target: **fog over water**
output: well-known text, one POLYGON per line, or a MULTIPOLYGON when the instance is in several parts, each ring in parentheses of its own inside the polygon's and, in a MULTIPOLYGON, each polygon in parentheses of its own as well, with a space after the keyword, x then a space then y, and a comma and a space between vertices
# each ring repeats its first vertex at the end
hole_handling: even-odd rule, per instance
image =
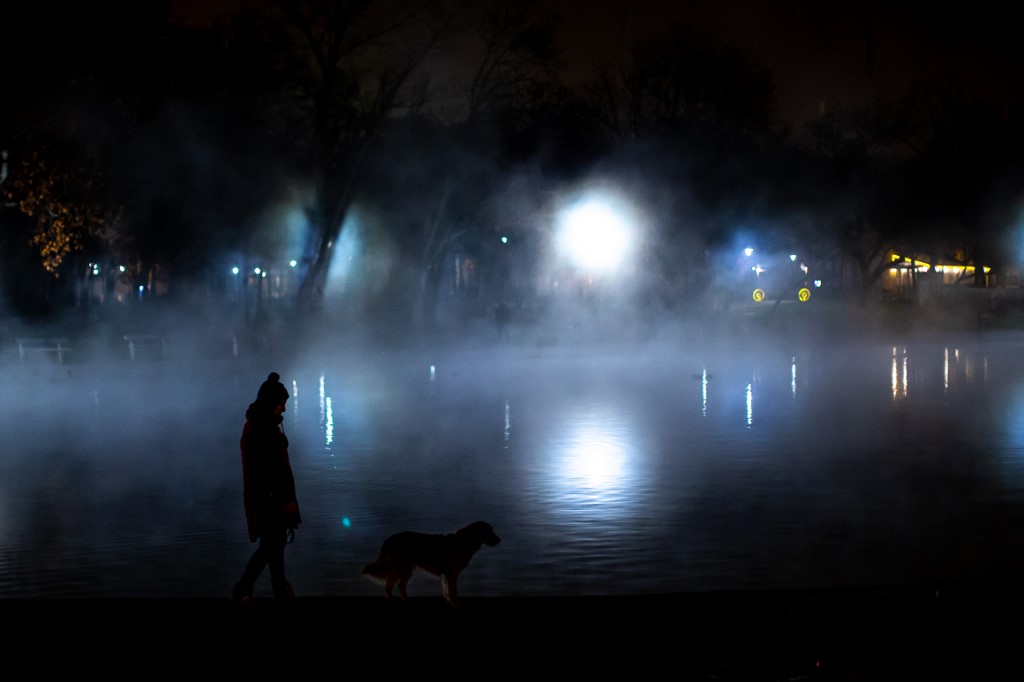
MULTIPOLYGON (((170 336, 165 358, 152 349, 131 361, 114 342, 62 365, 47 356, 4 355, 0 418, 0 597, 226 597, 253 547, 246 539, 238 441, 246 408, 269 371, 278 371, 293 394, 284 418, 304 521, 286 555, 289 577, 299 595, 374 596, 380 588, 358 575, 388 534, 405 529, 449 533, 477 518, 491 522, 504 542, 477 555, 462 579, 464 596, 620 594, 904 584, 939 584, 1012 580, 1024 565, 1024 421, 1023 339, 990 332, 868 337, 856 342, 806 333, 796 315, 777 325, 738 316, 733 327, 665 326, 644 333, 588 334, 580 330, 517 328, 501 342, 489 323, 446 338, 395 343, 330 329, 310 338, 282 335, 257 352, 244 345, 236 358, 223 334, 205 332, 206 345, 170 336)), ((439 596, 437 580, 418 575, 410 585, 411 595, 439 596)), ((270 594, 265 576, 256 594, 270 594)))

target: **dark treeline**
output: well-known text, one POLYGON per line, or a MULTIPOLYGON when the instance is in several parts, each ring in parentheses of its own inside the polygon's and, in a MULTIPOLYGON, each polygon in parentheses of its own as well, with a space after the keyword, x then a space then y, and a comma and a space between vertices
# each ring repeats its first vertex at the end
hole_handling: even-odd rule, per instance
POLYGON ((715 281, 715 257, 747 239, 774 250, 799 249, 818 272, 832 272, 836 295, 867 299, 887 267, 886 253, 992 266, 996 274, 1020 261, 1017 235, 1024 164, 1024 125, 1019 104, 969 95, 968 85, 939 72, 893 96, 824 111, 798 128, 778 119, 774 74, 738 47, 715 41, 695 27, 676 25, 637 39, 611 61, 598 62, 583 80, 565 81, 559 17, 542 1, 275 1, 250 3, 210 26, 176 22, 169 4, 110 0, 73 4, 42 0, 0 9, 4 38, 0 148, 6 153, 0 210, 0 287, 6 313, 35 317, 82 305, 79 292, 97 263, 123 265, 133 288, 167 277, 169 297, 194 287, 214 287, 229 258, 269 259, 294 246, 298 261, 293 301, 298 310, 316 310, 330 288, 329 267, 357 233, 362 269, 346 303, 359 311, 435 324, 456 254, 475 264, 472 287, 460 292, 472 308, 530 296, 561 197, 588 186, 614 187, 643 212, 645 229, 631 291, 644 301, 666 307, 703 300, 715 281), (298 235, 280 217, 281 206, 294 206, 303 220, 298 235))

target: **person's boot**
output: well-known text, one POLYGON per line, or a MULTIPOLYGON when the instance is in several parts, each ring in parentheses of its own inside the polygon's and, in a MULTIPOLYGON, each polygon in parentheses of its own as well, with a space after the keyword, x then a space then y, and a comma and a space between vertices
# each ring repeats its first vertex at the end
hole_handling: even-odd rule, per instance
POLYGON ((274 598, 276 602, 287 602, 295 599, 295 594, 291 584, 286 584, 283 589, 275 590, 274 598))

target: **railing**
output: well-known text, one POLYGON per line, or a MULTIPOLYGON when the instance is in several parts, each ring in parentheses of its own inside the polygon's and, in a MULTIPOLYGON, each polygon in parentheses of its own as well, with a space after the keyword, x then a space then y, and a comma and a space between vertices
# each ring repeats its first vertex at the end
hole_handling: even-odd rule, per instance
POLYGON ((68 339, 64 338, 20 338, 16 340, 18 347, 20 360, 25 362, 26 354, 40 352, 47 353, 51 352, 56 353, 58 362, 62 364, 64 360, 65 355, 74 349, 68 344, 68 339))
POLYGON ((166 355, 167 343, 166 337, 161 335, 143 334, 125 335, 122 337, 128 346, 129 356, 130 360, 135 361, 137 356, 137 352, 141 346, 153 346, 159 343, 159 357, 163 359, 166 355))

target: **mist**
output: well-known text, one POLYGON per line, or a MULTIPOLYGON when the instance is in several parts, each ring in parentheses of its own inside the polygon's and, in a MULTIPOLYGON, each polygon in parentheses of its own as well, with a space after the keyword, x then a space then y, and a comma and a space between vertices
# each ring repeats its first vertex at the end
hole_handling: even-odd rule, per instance
MULTIPOLYGON (((0 408, 0 596, 226 596, 246 554, 238 441, 246 407, 269 372, 277 371, 292 394, 285 420, 305 521, 289 557, 294 583, 309 594, 372 594, 356 570, 391 532, 407 528, 446 533, 481 517, 493 524, 504 543, 464 578, 467 593, 493 594, 662 592, 923 583, 1009 577, 1021 567, 1024 550, 1004 529, 1020 516, 1018 344, 1022 327, 1016 194, 1000 191, 1020 175, 1020 135, 989 136, 1016 120, 988 99, 942 109, 956 119, 923 150, 906 150, 902 125, 935 101, 917 98, 826 112, 795 132, 776 120, 770 72, 729 50, 676 31, 653 51, 623 51, 623 69, 596 71, 577 88, 551 80, 555 62, 536 61, 523 91, 515 70, 486 93, 444 80, 461 116, 438 116, 429 74, 417 72, 382 109, 358 86, 335 109, 318 111, 298 95, 305 72, 280 73, 290 42, 259 42, 241 22, 233 32, 138 40, 132 65, 93 36, 103 59, 79 67, 96 78, 66 79, 71 60, 62 50, 12 87, 26 95, 0 119, 0 148, 9 152, 1 191, 0 408), (629 73, 668 73, 694 53, 707 57, 696 72, 641 85, 629 73)), ((44 55, 48 37, 34 33, 20 46, 44 55)), ((61 23, 53 39, 86 35, 61 23)))

